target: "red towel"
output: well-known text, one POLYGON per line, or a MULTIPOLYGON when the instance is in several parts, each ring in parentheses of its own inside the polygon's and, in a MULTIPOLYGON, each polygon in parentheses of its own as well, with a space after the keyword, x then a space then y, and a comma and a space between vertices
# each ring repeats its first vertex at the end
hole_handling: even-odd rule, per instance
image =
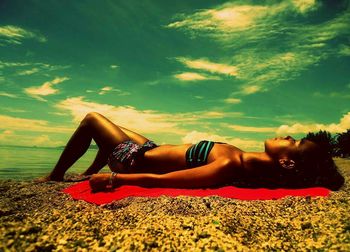
POLYGON ((187 189, 165 188, 145 188, 137 186, 122 186, 111 191, 104 192, 92 193, 89 185, 89 181, 85 181, 73 185, 63 190, 63 192, 71 195, 73 199, 82 200, 99 205, 109 203, 113 201, 132 196, 143 197, 157 197, 164 195, 174 197, 181 195, 202 197, 215 195, 227 198, 232 198, 244 200, 264 200, 277 199, 289 196, 309 196, 313 197, 320 196, 328 196, 330 191, 329 189, 319 187, 299 189, 267 189, 261 188, 257 189, 241 188, 230 186, 212 189, 187 189))

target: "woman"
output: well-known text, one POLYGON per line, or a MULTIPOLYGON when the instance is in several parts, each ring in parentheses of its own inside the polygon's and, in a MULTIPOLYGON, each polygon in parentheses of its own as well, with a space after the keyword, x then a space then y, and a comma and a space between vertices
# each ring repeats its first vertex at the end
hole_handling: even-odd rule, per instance
POLYGON ((310 186, 310 181, 306 183, 306 178, 316 177, 326 170, 329 179, 323 185, 335 190, 340 188, 344 180, 334 167, 324 169, 325 160, 319 158, 321 151, 315 143, 307 140, 296 140, 289 136, 281 138, 276 138, 265 140, 265 152, 245 152, 234 146, 227 144, 208 141, 203 141, 195 145, 190 144, 178 145, 157 145, 143 136, 122 127, 116 125, 100 114, 93 112, 86 115, 69 141, 52 172, 40 181, 62 181, 65 173, 88 149, 93 138, 99 148, 96 158, 91 165, 82 175, 91 176, 90 183, 92 190, 97 191, 112 187, 124 185, 136 185, 146 187, 167 187, 188 188, 209 187, 227 184, 233 181, 254 181, 256 187, 262 181, 267 182, 267 186, 310 186), (107 163, 113 174, 97 174, 107 163), (330 175, 337 177, 330 179, 330 175))

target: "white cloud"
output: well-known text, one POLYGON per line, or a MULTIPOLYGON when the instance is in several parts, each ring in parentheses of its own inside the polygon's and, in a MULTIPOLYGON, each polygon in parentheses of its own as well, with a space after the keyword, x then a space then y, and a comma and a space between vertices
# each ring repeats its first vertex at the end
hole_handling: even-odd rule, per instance
POLYGON ((112 69, 115 69, 119 67, 116 65, 110 65, 111 70, 112 69))
POLYGON ((230 144, 236 146, 245 150, 255 150, 262 149, 263 147, 263 142, 249 139, 232 138, 224 136, 202 132, 194 131, 187 133, 182 139, 183 144, 184 143, 190 143, 194 144, 197 143, 202 140, 209 140, 218 142, 222 142, 230 144))
POLYGON ((227 127, 235 131, 246 132, 275 132, 276 130, 276 128, 274 127, 257 127, 247 126, 237 125, 229 124, 231 125, 227 125, 227 127))
POLYGON ((251 6, 247 5, 225 4, 215 9, 203 10, 188 16, 182 20, 174 22, 168 25, 169 28, 186 28, 192 30, 202 30, 207 31, 218 30, 222 32, 233 31, 239 31, 250 28, 255 25, 256 20, 262 16, 266 15, 267 11, 270 8, 264 6, 252 5, 251 6))
POLYGON ((42 101, 46 101, 45 99, 40 96, 46 96, 58 93, 59 90, 54 88, 53 87, 53 86, 63 82, 70 79, 68 77, 64 77, 60 78, 58 77, 50 81, 48 81, 43 84, 42 85, 37 87, 37 86, 26 88, 24 90, 25 93, 32 97, 42 101))
POLYGON ((48 135, 40 135, 40 136, 33 138, 31 144, 34 146, 47 146, 49 144, 51 146, 56 146, 60 145, 61 141, 57 141, 57 142, 52 141, 48 135))
POLYGON ((282 53, 262 54, 258 52, 248 52, 246 53, 242 53, 236 56, 236 60, 242 62, 238 64, 240 70, 237 78, 244 80, 246 84, 241 85, 239 89, 235 94, 249 95, 255 93, 269 90, 272 87, 276 86, 281 82, 291 79, 298 75, 299 72, 308 66, 316 63, 320 58, 316 56, 310 56, 300 51, 282 53))
POLYGON ((251 94, 258 92, 263 88, 257 85, 249 85, 247 86, 242 86, 240 92, 242 94, 248 95, 251 94))
POLYGON ((25 70, 18 72, 18 75, 31 75, 40 71, 40 69, 38 68, 31 68, 33 69, 25 70))
POLYGON ((37 32, 30 31, 19 27, 10 25, 5 25, 7 26, 0 26, 0 41, 4 41, 10 44, 21 44, 23 39, 35 39, 39 41, 40 42, 46 42, 47 40, 44 36, 37 32))
POLYGON ((175 78, 180 80, 183 81, 192 81, 209 80, 218 80, 221 78, 214 76, 209 76, 202 74, 191 72, 185 72, 183 73, 174 75, 175 78))
POLYGON ((276 133, 279 135, 292 134, 301 133, 316 132, 320 130, 324 130, 328 131, 332 133, 340 133, 345 131, 350 128, 350 112, 349 112, 343 116, 340 120, 339 123, 323 124, 316 123, 310 124, 306 124, 298 123, 291 125, 282 125, 277 129, 276 133))
POLYGON ((101 88, 101 91, 98 93, 101 95, 102 95, 112 90, 113 90, 113 88, 108 86, 101 88))
POLYGON ((296 8, 299 12, 304 13, 308 12, 308 11, 316 9, 318 6, 316 2, 316 0, 292 0, 292 2, 296 8))
POLYGON ((339 50, 339 54, 342 56, 350 56, 350 46, 345 45, 341 45, 339 50))
POLYGON ((222 33, 221 37, 225 36, 225 33, 237 33, 251 29, 258 29, 264 20, 289 12, 305 13, 318 7, 315 0, 287 0, 283 1, 280 1, 274 4, 260 5, 256 4, 250 5, 245 1, 239 1, 231 2, 220 5, 215 8, 201 10, 193 14, 187 15, 177 15, 178 19, 183 19, 171 23, 166 26, 169 28, 185 29, 191 31, 198 31, 211 33, 211 35, 219 35, 216 33, 222 33))
POLYGON ((130 93, 125 91, 123 91, 119 89, 110 87, 111 86, 107 86, 102 88, 101 89, 99 92, 100 96, 101 95, 105 94, 109 92, 113 92, 117 93, 118 96, 121 96, 130 95, 130 93))
POLYGON ((138 110, 137 108, 130 106, 116 106, 86 101, 83 97, 73 97, 62 101, 55 106, 61 110, 68 111, 72 116, 74 121, 77 123, 81 121, 87 113, 95 111, 100 113, 108 118, 117 124, 136 131, 136 132, 157 134, 166 133, 170 133, 176 135, 184 135, 189 131, 184 129, 185 126, 201 124, 203 126, 203 120, 207 121, 212 119, 241 117, 243 113, 236 112, 202 111, 195 111, 184 113, 164 113, 153 110, 138 110))
POLYGON ((5 62, 0 60, 0 69, 7 67, 19 67, 28 66, 32 64, 33 63, 25 62, 5 62))
POLYGON ((0 59, 0 69, 5 69, 7 68, 14 69, 14 74, 12 75, 17 75, 22 76, 31 75, 36 73, 40 73, 46 75, 47 75, 47 72, 55 71, 60 70, 66 69, 70 67, 69 65, 64 66, 62 65, 51 65, 46 63, 36 62, 11 62, 1 61, 0 59))
POLYGON ((0 133, 0 141, 2 141, 10 139, 13 137, 14 131, 10 130, 4 130, 4 131, 0 133))
MULTIPOLYGON (((0 143, 4 145, 9 145, 30 146, 35 146, 50 147, 54 147, 61 146, 65 144, 63 141, 56 141, 51 139, 50 136, 45 134, 37 136, 33 136, 27 135, 22 133, 22 134, 17 133, 11 130, 6 130, 1 133, 0 134, 0 143)), ((17 132, 23 132, 23 130, 19 131, 17 132)))
POLYGON ((4 96, 12 98, 18 98, 18 96, 10 93, 4 92, 1 91, 0 94, 0 96, 4 96))
POLYGON ((227 75, 232 76, 236 76, 237 74, 237 68, 238 67, 225 64, 219 63, 210 62, 209 60, 205 59, 198 59, 194 60, 182 57, 178 57, 177 60, 185 65, 190 68, 194 69, 207 71, 211 73, 227 75))
MULTIPOLYGON (((246 1, 235 1, 223 4, 210 9, 200 10, 188 15, 182 14, 175 16, 176 21, 169 24, 168 28, 178 29, 187 33, 192 37, 208 37, 216 40, 222 48, 234 53, 229 61, 237 69, 235 77, 241 80, 241 83, 233 94, 240 95, 249 95, 254 93, 267 91, 288 80, 296 78, 303 71, 334 55, 349 56, 349 49, 345 46, 336 47, 332 41, 338 38, 344 41, 350 36, 350 13, 345 11, 327 21, 319 21, 308 23, 304 22, 300 15, 306 15, 321 6, 314 0, 286 0, 282 1, 264 1, 266 4, 250 4, 246 1)), ((199 64, 204 62, 193 62, 199 64)))
POLYGON ((70 112, 75 122, 80 122, 87 113, 96 111, 100 113, 119 125, 145 133, 163 133, 161 132, 173 133, 179 135, 183 134, 184 132, 180 127, 179 129, 177 122, 173 120, 173 115, 169 114, 160 113, 156 111, 148 110, 138 110, 131 106, 120 106, 116 107, 111 105, 92 102, 84 101, 83 97, 75 97, 73 98, 69 98, 56 105, 56 107, 70 112))
POLYGON ((7 130, 13 130, 22 132, 23 131, 44 132, 50 132, 55 133, 60 132, 64 133, 68 132, 72 132, 72 129, 63 127, 59 127, 50 125, 48 121, 41 120, 29 119, 15 117, 4 115, 0 115, 0 129, 7 130))
POLYGON ((232 104, 236 104, 241 103, 241 99, 235 98, 228 98, 224 100, 226 104, 227 103, 232 104))
POLYGON ((19 109, 12 108, 8 107, 4 107, 1 109, 8 111, 12 113, 22 113, 29 112, 27 110, 19 109))
POLYGON ((274 133, 277 135, 282 135, 295 134, 313 132, 317 132, 321 130, 325 130, 334 133, 338 133, 343 132, 350 128, 350 111, 340 119, 339 123, 324 124, 318 123, 308 123, 310 124, 296 123, 289 125, 285 124, 280 126, 274 127, 262 127, 246 126, 230 124, 222 124, 222 125, 235 131, 243 132, 268 133, 274 133))

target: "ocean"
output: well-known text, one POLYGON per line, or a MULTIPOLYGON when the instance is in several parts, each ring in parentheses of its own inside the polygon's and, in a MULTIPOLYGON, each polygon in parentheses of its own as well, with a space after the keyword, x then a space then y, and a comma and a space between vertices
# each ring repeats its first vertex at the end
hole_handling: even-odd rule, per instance
MULTIPOLYGON (((62 148, 46 148, 38 147, 4 146, 0 146, 0 179, 30 180, 47 174, 52 170, 63 150, 62 148)), ((84 172, 86 168, 90 166, 96 155, 98 149, 90 149, 67 171, 79 173, 84 172)), ((107 165, 102 171, 109 171, 107 165)))

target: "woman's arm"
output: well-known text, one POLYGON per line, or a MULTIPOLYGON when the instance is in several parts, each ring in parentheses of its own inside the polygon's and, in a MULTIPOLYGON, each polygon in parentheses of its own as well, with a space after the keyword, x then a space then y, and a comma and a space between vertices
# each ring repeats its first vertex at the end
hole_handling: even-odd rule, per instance
MULTIPOLYGON (((208 187, 216 185, 228 183, 232 180, 233 176, 237 175, 237 169, 234 169, 234 163, 230 160, 220 159, 218 160, 206 165, 194 168, 171 172, 164 174, 152 174, 148 173, 132 174, 119 174, 113 177, 113 185, 117 186, 128 185, 135 185, 145 187, 161 187, 184 188, 191 188, 208 187)), ((93 190, 96 184, 95 182, 99 180, 99 177, 105 176, 105 182, 108 183, 109 179, 109 175, 102 174, 98 174, 91 177, 90 184, 93 190)))

